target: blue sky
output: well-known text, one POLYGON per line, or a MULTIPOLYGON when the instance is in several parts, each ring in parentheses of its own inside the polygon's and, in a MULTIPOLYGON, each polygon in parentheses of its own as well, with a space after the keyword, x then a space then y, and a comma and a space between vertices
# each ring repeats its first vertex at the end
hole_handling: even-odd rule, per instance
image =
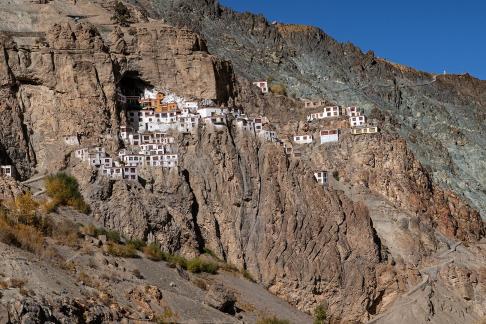
POLYGON ((377 0, 373 1, 353 0, 258 0, 220 0, 220 3, 237 11, 247 11, 264 14, 268 19, 286 23, 296 23, 317 26, 339 41, 344 42, 349 41, 360 47, 364 51, 373 50, 376 56, 432 73, 441 73, 445 70, 449 73, 461 74, 467 72, 476 77, 486 80, 486 0, 377 0))

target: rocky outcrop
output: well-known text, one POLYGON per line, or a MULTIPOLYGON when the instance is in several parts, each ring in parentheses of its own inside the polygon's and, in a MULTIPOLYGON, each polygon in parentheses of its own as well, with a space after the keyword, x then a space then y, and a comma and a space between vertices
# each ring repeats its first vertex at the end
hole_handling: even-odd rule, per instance
POLYGON ((324 153, 318 153, 318 160, 314 163, 324 165, 327 169, 336 170, 339 174, 339 178, 349 183, 360 184, 385 197, 398 208, 408 211, 412 215, 418 217, 425 223, 437 228, 440 232, 449 237, 469 241, 476 241, 484 237, 485 233, 484 225, 478 212, 450 191, 443 189, 434 183, 427 172, 408 147, 405 141, 395 136, 386 134, 363 137, 344 134, 339 144, 325 147, 324 153))
POLYGON ((302 309, 311 311, 319 301, 328 300, 333 315, 344 320, 362 317, 373 302, 377 286, 376 269, 382 261, 381 246, 372 226, 366 207, 352 202, 339 192, 323 190, 313 179, 312 171, 303 162, 287 160, 281 147, 271 143, 264 143, 234 130, 220 130, 202 129, 196 138, 187 135, 179 137, 179 154, 182 159, 180 174, 176 170, 148 172, 142 176, 146 181, 145 188, 120 182, 113 184, 98 182, 84 184, 97 216, 104 225, 122 230, 128 235, 139 238, 155 238, 166 249, 191 256, 207 247, 229 263, 246 269, 272 292, 302 309), (354 307, 345 306, 343 300, 353 300, 354 307))
POLYGON ((64 136, 77 136, 83 145, 100 144, 113 148, 118 147, 118 141, 113 139, 120 123, 124 117, 116 103, 118 90, 123 90, 123 84, 133 82, 148 85, 161 85, 182 95, 211 99, 224 103, 234 96, 234 76, 231 64, 209 55, 204 42, 200 37, 188 30, 174 28, 159 22, 143 23, 124 31, 119 28, 113 30, 107 46, 96 27, 88 23, 61 22, 53 25, 47 30, 45 39, 31 45, 19 45, 10 37, 4 37, 1 42, 0 71, 2 101, 0 111, 4 125, 1 130, 0 151, 4 164, 14 164, 22 178, 29 177, 35 168, 38 172, 52 171, 64 167, 72 148, 64 143, 64 136))
POLYGON ((231 63, 216 58, 208 54, 205 42, 201 37, 186 29, 177 29, 162 23, 151 22, 134 26, 126 33, 127 41, 121 39, 126 34, 120 34, 113 40, 115 52, 124 52, 123 43, 127 42, 129 56, 120 58, 120 73, 136 72, 146 83, 154 85, 163 85, 168 89, 175 91, 180 95, 215 100, 219 102, 226 102, 235 95, 234 83, 235 84, 231 63))
POLYGON ((471 205, 486 217, 486 166, 483 162, 486 158, 483 148, 486 144, 484 140, 486 96, 486 82, 474 78, 469 75, 434 75, 380 59, 371 52, 364 53, 352 44, 341 44, 317 28, 302 25, 270 24, 264 17, 247 13, 238 13, 218 5, 218 1, 193 0, 189 1, 170 0, 154 1, 141 0, 136 2, 146 8, 151 17, 162 17, 174 25, 187 27, 199 33, 207 40, 210 51, 232 62, 238 75, 251 81, 270 78, 285 85, 290 95, 325 99, 334 104, 347 105, 358 105, 370 113, 374 108, 395 121, 392 131, 400 134, 407 142, 410 148, 422 165, 431 171, 432 180, 458 195, 464 195, 471 205))

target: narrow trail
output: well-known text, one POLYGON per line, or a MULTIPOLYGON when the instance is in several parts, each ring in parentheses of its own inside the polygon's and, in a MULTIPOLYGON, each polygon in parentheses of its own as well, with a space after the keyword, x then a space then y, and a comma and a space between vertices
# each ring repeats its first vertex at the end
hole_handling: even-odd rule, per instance
POLYGON ((41 195, 45 193, 46 191, 44 185, 44 179, 49 175, 47 174, 43 175, 42 175, 31 178, 25 181, 21 182, 21 184, 27 186, 30 190, 32 192, 32 196, 36 197, 41 195))
MULTIPOLYGON (((430 85, 437 81, 437 75, 433 75, 432 80, 426 81, 422 83, 418 82, 415 84, 370 84, 360 87, 355 87, 349 86, 343 89, 331 90, 329 91, 336 93, 344 92, 349 90, 358 91, 362 91, 368 88, 373 86, 376 87, 388 88, 389 87, 408 88, 421 87, 430 85)), ((340 84, 345 84, 344 82, 337 80, 326 80, 328 81, 340 84)))

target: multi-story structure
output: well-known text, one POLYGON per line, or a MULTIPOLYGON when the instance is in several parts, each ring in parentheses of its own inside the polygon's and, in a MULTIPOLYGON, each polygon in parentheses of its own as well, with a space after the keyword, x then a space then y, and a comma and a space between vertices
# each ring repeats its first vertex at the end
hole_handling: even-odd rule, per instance
POLYGON ((321 119, 335 117, 339 117, 340 115, 340 109, 337 105, 332 107, 324 107, 322 112, 314 113, 311 114, 307 116, 307 121, 312 121, 317 119, 321 119))
POLYGON ((353 127, 360 127, 366 124, 366 120, 365 116, 357 116, 355 117, 349 117, 350 122, 350 126, 353 127))

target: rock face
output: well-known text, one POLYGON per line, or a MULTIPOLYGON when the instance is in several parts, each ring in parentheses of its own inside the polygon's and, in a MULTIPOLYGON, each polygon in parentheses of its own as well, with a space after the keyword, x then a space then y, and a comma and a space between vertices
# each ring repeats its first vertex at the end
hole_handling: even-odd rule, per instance
MULTIPOLYGON (((111 13, 100 0, 39 4, 48 18, 57 17, 56 23, 22 21, 22 29, 45 33, 29 44, 12 30, 12 18, 0 20, 0 26, 11 31, 0 40, 0 163, 14 164, 22 179, 41 171, 53 172, 65 167, 79 179, 83 194, 93 210, 91 220, 118 231, 127 237, 157 241, 163 250, 189 257, 197 256, 207 248, 224 261, 245 270, 259 283, 299 309, 311 313, 317 304, 328 304, 328 315, 334 322, 365 322, 374 316, 398 318, 393 310, 402 296, 426 291, 415 299, 453 309, 442 314, 466 312, 467 318, 477 319, 486 312, 479 283, 485 267, 473 265, 480 254, 475 244, 486 235, 480 213, 484 211, 484 84, 467 76, 453 77, 434 76, 378 60, 372 53, 364 54, 350 45, 340 45, 319 30, 306 26, 269 25, 263 17, 236 14, 210 1, 158 1, 146 5, 153 17, 165 16, 173 24, 183 24, 201 32, 207 41, 186 28, 171 27, 162 21, 145 19, 141 10, 130 27, 110 26, 111 13), (176 134, 179 167, 173 169, 142 169, 140 182, 110 181, 70 157, 77 146, 67 146, 63 137, 76 135, 82 148, 93 144, 103 145, 111 155, 122 145, 118 139, 118 126, 124 123, 124 111, 117 104, 117 91, 137 95, 147 85, 163 87, 189 98, 214 99, 219 104, 242 107, 249 115, 263 114, 269 118, 281 138, 287 139, 298 132, 315 133, 321 128, 344 128, 338 144, 294 146, 304 157, 298 158, 286 156, 282 146, 240 131, 230 122, 221 130, 201 125, 195 134, 176 134), (345 117, 328 123, 304 123, 306 114, 299 101, 284 96, 262 95, 251 85, 251 79, 273 76, 291 92, 302 96, 325 96, 328 103, 360 105, 371 120, 380 124, 381 134, 357 137, 350 134, 345 117), (456 268, 443 258, 444 250, 453 249, 461 241, 471 245, 465 249, 470 261, 460 259, 460 253, 444 251, 460 263, 456 268), (92 23, 77 23, 65 17, 75 9, 97 18, 89 18, 92 23), (325 189, 314 180, 314 171, 329 170, 330 185, 325 189), (239 78, 237 83, 232 64, 210 55, 206 47, 224 57, 233 59, 239 78), (461 295, 457 305, 432 294, 461 295)), ((179 306, 188 321, 192 316, 207 322, 215 316, 223 323, 237 309, 232 292, 213 286, 206 294, 187 284, 187 274, 172 285, 160 279, 160 269, 142 259, 123 264, 137 264, 148 279, 149 287, 131 285, 128 290, 123 280, 112 284, 112 290, 127 293, 120 298, 155 316, 154 308, 163 307, 162 300, 180 286, 186 289, 170 306, 181 305, 180 301, 195 298, 198 311, 179 306)), ((92 307, 96 310, 88 313, 92 322, 121 320, 120 312, 111 312, 100 297, 87 308, 72 301, 64 303, 75 314, 92 307)), ((23 300, 19 307, 27 311, 25 317, 49 320, 49 310, 39 301, 23 300)), ((412 321, 441 323, 432 306, 412 321)), ((21 190, 8 181, 0 182, 1 193, 10 198, 21 190)), ((100 269, 122 268, 117 261, 103 261, 100 269)), ((32 9, 26 0, 11 0, 22 11, 20 4, 32 9)), ((116 273, 133 284, 124 268, 116 273)), ((101 245, 106 238, 89 239, 92 245, 101 245)))
POLYGON ((430 170, 434 181, 460 195, 464 195, 477 210, 486 218, 486 163, 484 131, 486 127, 486 81, 480 81, 468 75, 432 75, 376 58, 372 52, 363 53, 351 44, 340 44, 319 29, 300 25, 270 24, 264 17, 245 13, 240 14, 218 5, 218 1, 192 0, 188 1, 172 0, 154 1, 137 1, 154 17, 162 17, 173 24, 187 27, 199 33, 207 40, 209 50, 232 62, 238 74, 250 80, 257 80, 270 77, 286 86, 289 93, 302 97, 322 98, 337 104, 358 105, 369 112, 375 108, 396 121, 395 131, 403 137, 422 164, 430 170))
POLYGON ((136 71, 145 82, 154 85, 162 85, 182 95, 208 99, 215 99, 221 102, 226 102, 234 93, 234 82, 231 63, 222 61, 208 54, 205 42, 197 35, 187 29, 177 29, 161 23, 144 23, 132 28, 130 32, 134 34, 129 41, 128 51, 133 54, 128 55, 126 62, 122 59, 120 63, 121 72, 131 72, 136 71))
POLYGON ((223 103, 234 96, 234 77, 231 64, 209 55, 204 42, 200 37, 188 30, 175 28, 161 23, 140 23, 135 27, 124 31, 119 28, 112 31, 108 41, 104 40, 96 28, 90 23, 74 23, 59 15, 60 22, 51 24, 45 32, 45 38, 26 44, 24 38, 16 36, 17 32, 7 32, 1 39, 0 73, 2 101, 0 108, 3 123, 0 149, 2 164, 14 164, 22 178, 29 177, 34 169, 39 172, 50 171, 64 167, 72 148, 64 144, 64 136, 77 136, 83 146, 98 143, 115 149, 119 143, 113 138, 123 117, 116 103, 117 91, 138 82, 145 85, 163 85, 168 89, 182 95, 210 99, 223 103))

